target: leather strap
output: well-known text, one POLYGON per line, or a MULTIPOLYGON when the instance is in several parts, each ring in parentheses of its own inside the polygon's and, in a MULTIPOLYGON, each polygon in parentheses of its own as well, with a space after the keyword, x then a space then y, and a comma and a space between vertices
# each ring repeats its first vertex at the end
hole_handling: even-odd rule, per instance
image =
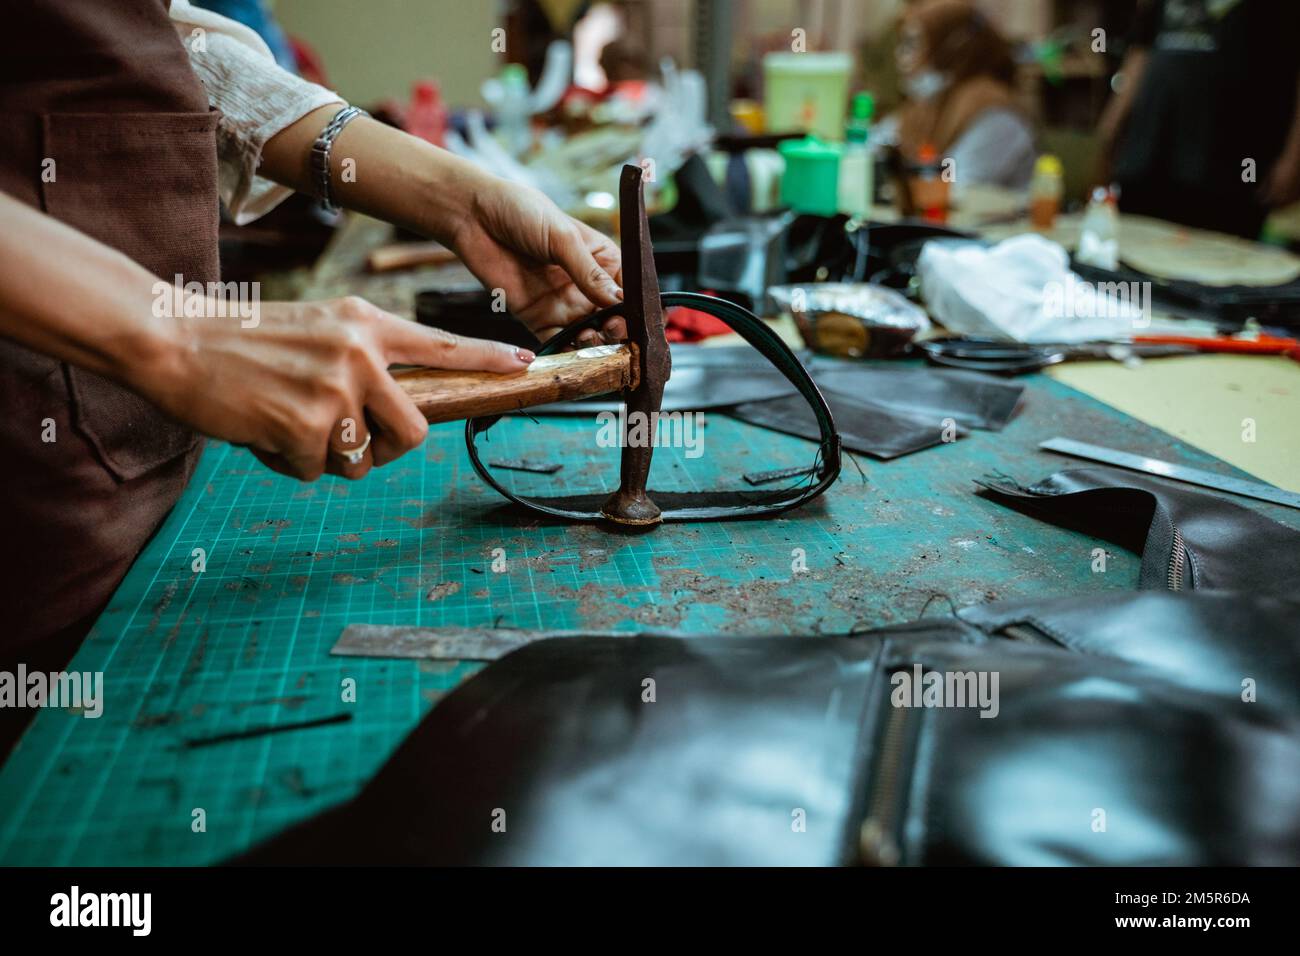
MULTIPOLYGON (((677 493, 650 491, 651 496, 661 506, 663 521, 703 521, 758 517, 776 514, 798 506, 822 494, 837 479, 841 466, 841 444, 829 407, 808 372, 779 336, 754 314, 732 302, 695 293, 665 293, 659 298, 664 309, 683 305, 719 318, 764 356, 789 380, 814 410, 820 433, 820 444, 811 475, 794 487, 759 492, 749 489, 677 493)), ((498 422, 501 416, 468 419, 466 423, 466 442, 471 464, 479 476, 506 499, 531 511, 569 520, 589 522, 603 520, 599 508, 608 492, 553 498, 525 498, 515 495, 497 482, 479 458, 475 439, 498 422)), ((570 345, 583 330, 599 326, 612 317, 624 314, 625 304, 619 303, 596 313, 565 329, 538 350, 538 354, 552 354, 570 345)))

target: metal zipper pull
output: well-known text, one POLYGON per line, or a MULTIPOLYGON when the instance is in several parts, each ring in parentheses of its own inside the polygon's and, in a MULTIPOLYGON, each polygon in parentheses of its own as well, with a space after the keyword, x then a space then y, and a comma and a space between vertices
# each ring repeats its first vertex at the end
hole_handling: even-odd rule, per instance
POLYGON ((1185 565, 1187 558, 1186 548, 1182 534, 1178 527, 1173 527, 1173 541, 1167 574, 1167 585, 1169 590, 1176 592, 1183 589, 1185 565))
POLYGON ((901 862, 901 851, 894 833, 896 825, 901 797, 898 791, 909 708, 891 706, 881 738, 867 814, 859 830, 859 851, 863 864, 875 866, 895 866, 901 862))
POLYGON ((881 822, 872 816, 862 822, 859 834, 859 844, 861 859, 865 866, 897 866, 901 855, 896 841, 885 829, 881 822))

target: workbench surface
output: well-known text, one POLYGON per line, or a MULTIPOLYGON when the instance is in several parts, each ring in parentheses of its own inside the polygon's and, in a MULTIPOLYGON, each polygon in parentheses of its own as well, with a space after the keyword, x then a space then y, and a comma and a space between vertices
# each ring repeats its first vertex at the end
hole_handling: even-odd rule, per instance
MULTIPOLYGON (((997 470, 1029 482, 1078 463, 1036 450, 1037 442, 1059 434, 1238 475, 1231 467, 1048 377, 1033 376, 1019 414, 1000 435, 984 432, 885 464, 859 458, 865 477, 847 460, 840 481, 821 499, 778 520, 664 526, 648 534, 626 535, 597 527, 548 524, 508 509, 468 468, 460 424, 436 426, 423 449, 355 484, 329 478, 309 486, 272 474, 244 450, 210 443, 188 492, 132 569, 70 668, 105 672, 103 716, 94 720, 60 709, 43 711, 0 774, 0 862, 8 864, 198 864, 218 861, 356 792, 437 698, 481 665, 331 657, 330 649, 347 623, 595 628, 817 634, 903 621, 968 603, 1135 587, 1138 556, 1004 508, 975 494, 973 479, 997 470), (1092 571, 1095 547, 1110 552, 1105 573, 1092 571), (192 571, 195 548, 206 550, 206 571, 192 571), (507 570, 492 571, 493 550, 503 549, 507 570), (794 573, 795 549, 804 549, 807 571, 794 573), (343 700, 346 680, 356 680, 356 702, 343 700), (199 808, 207 829, 194 832, 199 808)), ((710 414, 707 441, 739 452, 758 470, 809 463, 814 445, 710 414)), ((659 449, 655 471, 703 488, 724 483, 709 455, 687 462, 679 449, 659 449)), ((499 425, 484 456, 526 452, 527 420, 499 425)), ((1242 502, 1295 527, 1300 513, 1276 506, 1242 502)), ((588 420, 548 421, 545 427, 591 435, 588 420)))

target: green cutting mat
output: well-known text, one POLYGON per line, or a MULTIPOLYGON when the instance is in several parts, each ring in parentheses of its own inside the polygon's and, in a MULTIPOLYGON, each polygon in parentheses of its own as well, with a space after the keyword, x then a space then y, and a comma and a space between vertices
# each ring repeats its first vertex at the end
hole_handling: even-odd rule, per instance
MULTIPOLYGON (((348 623, 749 631, 831 632, 915 618, 936 593, 957 604, 1134 586, 1138 558, 1112 549, 1106 574, 1092 573, 1093 540, 1036 521, 973 495, 972 479, 996 469, 1032 481, 1071 463, 1035 450, 1037 441, 1060 434, 1231 472, 1227 466, 1058 383, 1035 376, 1022 414, 1001 434, 982 433, 886 464, 861 460, 866 479, 847 461, 841 481, 822 499, 780 520, 668 526, 633 537, 598 528, 544 523, 508 511, 468 468, 459 424, 435 427, 423 449, 355 484, 327 478, 310 487, 272 475, 241 449, 210 445, 188 492, 131 571, 73 663, 73 670, 105 671, 105 714, 94 721, 65 711, 43 711, 0 775, 0 862, 11 864, 196 864, 216 861, 355 793, 440 695, 478 668, 475 664, 332 658, 328 651, 348 623), (221 737, 262 727, 332 720, 336 722, 239 739, 221 737), (191 570, 194 548, 207 550, 206 571, 191 570), (347 679, 356 680, 356 703, 342 700, 347 679), (808 571, 794 573, 795 549, 803 549, 808 571), (506 571, 491 570, 496 548, 504 549, 506 571), (196 808, 206 813, 205 833, 192 827, 196 808)), ((808 463, 813 445, 715 416, 707 418, 705 457, 687 461, 679 450, 661 449, 656 458, 657 487, 717 487, 726 461, 757 471, 808 463)), ((570 493, 610 464, 613 452, 595 449, 591 420, 514 421, 494 429, 484 459, 528 455, 567 462, 553 480, 521 474, 522 488, 559 487, 570 493)), ((1260 509, 1294 525, 1297 514, 1262 504, 1260 509)), ((929 613, 946 612, 942 597, 929 613)))

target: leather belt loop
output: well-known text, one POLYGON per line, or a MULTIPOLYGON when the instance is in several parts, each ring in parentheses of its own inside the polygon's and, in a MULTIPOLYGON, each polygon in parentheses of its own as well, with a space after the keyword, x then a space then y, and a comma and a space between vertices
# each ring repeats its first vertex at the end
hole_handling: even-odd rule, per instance
MULTIPOLYGON (((696 293, 665 293, 659 298, 664 309, 682 305, 718 317, 763 355, 792 383, 814 411, 821 435, 812 484, 762 493, 737 489, 733 492, 739 500, 735 505, 716 505, 717 492, 699 493, 711 503, 697 507, 664 508, 663 521, 707 521, 769 516, 791 509, 821 495, 838 477, 841 467, 841 443, 829 407, 807 370, 780 337, 753 313, 729 301, 696 293)), ((478 456, 475 438, 498 422, 501 416, 467 419, 466 442, 471 464, 477 474, 491 487, 508 500, 534 512, 575 521, 594 522, 603 520, 600 511, 578 511, 515 495, 495 480, 478 456)), ((624 304, 620 303, 600 311, 565 329, 536 352, 540 355, 555 353, 572 343, 582 331, 599 326, 611 317, 623 314, 624 304)))

